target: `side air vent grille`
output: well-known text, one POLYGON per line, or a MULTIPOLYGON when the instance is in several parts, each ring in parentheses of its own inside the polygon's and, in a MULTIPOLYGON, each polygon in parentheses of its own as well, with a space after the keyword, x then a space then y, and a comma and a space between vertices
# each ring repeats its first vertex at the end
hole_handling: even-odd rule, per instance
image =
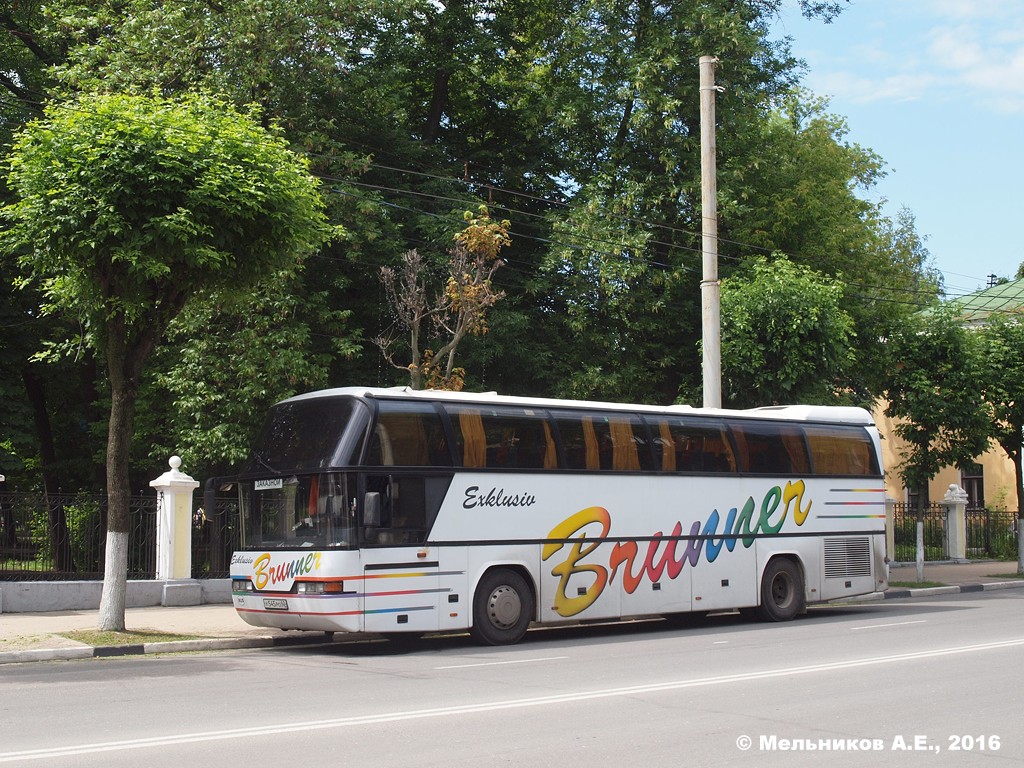
POLYGON ((824 566, 826 578, 847 578, 867 576, 871 576, 870 543, 868 537, 858 537, 854 538, 827 538, 824 542, 824 566))

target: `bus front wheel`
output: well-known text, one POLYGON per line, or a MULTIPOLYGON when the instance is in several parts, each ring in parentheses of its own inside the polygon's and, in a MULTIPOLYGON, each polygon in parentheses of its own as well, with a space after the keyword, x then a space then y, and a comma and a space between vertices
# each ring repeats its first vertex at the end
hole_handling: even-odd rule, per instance
POLYGON ((474 594, 473 621, 470 632, 473 638, 481 644, 496 645, 514 644, 524 636, 532 620, 534 612, 534 601, 533 594, 526 580, 514 570, 504 568, 487 571, 480 581, 474 594))
POLYGON ((769 562, 762 577, 761 588, 761 603, 756 610, 758 618, 764 621, 779 622, 793 620, 804 606, 804 585, 800 568, 790 559, 781 556, 769 562))

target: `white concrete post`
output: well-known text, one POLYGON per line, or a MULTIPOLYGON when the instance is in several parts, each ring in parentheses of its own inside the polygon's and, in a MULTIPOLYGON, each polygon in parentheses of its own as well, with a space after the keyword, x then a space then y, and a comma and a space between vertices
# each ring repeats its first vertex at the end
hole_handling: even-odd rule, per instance
POLYGON ((896 500, 888 497, 885 500, 885 512, 886 516, 885 531, 885 536, 886 556, 891 563, 895 559, 894 552, 894 524, 896 500))
POLYGON ((156 579, 165 581, 163 605, 188 605, 201 603, 201 587, 191 579, 192 514, 192 493, 201 484, 189 476, 179 471, 181 458, 173 455, 169 460, 170 470, 149 483, 157 492, 157 560, 156 579))
POLYGON ((949 558, 955 561, 966 561, 966 540, 967 536, 966 519, 966 506, 968 499, 968 493, 956 484, 951 484, 940 503, 944 508, 946 519, 946 525, 947 553, 949 558))
POLYGON ((720 408, 722 404, 721 385, 721 352, 720 283, 718 277, 718 238, 715 94, 723 88, 715 85, 715 65, 719 60, 713 56, 700 56, 699 61, 699 96, 700 102, 702 255, 703 270, 701 283, 702 329, 703 405, 707 408, 720 408))

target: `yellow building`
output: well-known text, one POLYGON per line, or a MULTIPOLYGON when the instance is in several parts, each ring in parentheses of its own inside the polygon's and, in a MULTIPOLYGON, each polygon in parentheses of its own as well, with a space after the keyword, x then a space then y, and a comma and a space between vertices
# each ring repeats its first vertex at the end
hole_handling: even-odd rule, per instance
MULTIPOLYGON (((949 466, 942 469, 929 483, 929 498, 933 503, 941 500, 951 484, 956 484, 968 492, 968 508, 1016 509, 1014 465, 998 444, 994 444, 987 452, 976 459, 975 466, 964 470, 949 466)), ((885 407, 884 403, 876 408, 874 416, 882 438, 882 450, 886 479, 886 492, 888 497, 898 502, 909 502, 913 500, 912 490, 905 487, 898 471, 905 444, 895 433, 893 420, 884 415, 885 407)))
MULTIPOLYGON (((967 468, 945 467, 929 483, 929 497, 932 502, 940 501, 952 483, 968 491, 968 509, 986 507, 993 510, 1016 510, 1015 475, 1013 463, 994 441, 989 450, 975 459, 974 466, 967 468)), ((957 299, 956 303, 961 307, 965 325, 969 327, 982 327, 992 313, 1009 312, 1020 313, 1024 308, 1024 279, 999 284, 957 299)), ((885 403, 876 407, 874 416, 882 438, 882 448, 886 471, 886 487, 888 496, 898 502, 909 502, 913 500, 914 490, 905 488, 897 470, 902 460, 903 442, 896 436, 892 420, 885 416, 885 403)))

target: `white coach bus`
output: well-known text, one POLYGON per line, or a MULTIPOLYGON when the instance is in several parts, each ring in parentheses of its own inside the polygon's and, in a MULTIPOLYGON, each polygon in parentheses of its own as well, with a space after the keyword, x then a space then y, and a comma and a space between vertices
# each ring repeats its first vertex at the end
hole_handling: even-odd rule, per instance
POLYGON ((300 395, 273 406, 240 478, 241 544, 231 563, 233 603, 243 620, 255 626, 334 632, 419 633, 467 630, 482 644, 514 644, 534 625, 738 609, 769 621, 790 620, 810 604, 886 588, 884 489, 878 432, 866 410, 845 407, 791 406, 738 411, 614 404, 405 389, 338 388, 300 395))

